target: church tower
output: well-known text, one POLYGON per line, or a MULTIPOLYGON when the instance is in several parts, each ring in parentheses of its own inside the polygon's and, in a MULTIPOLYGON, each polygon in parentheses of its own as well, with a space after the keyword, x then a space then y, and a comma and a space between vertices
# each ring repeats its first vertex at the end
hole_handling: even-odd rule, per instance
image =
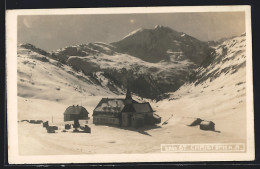
POLYGON ((126 100, 131 99, 132 99, 131 93, 129 85, 127 85, 127 89, 126 98, 125 97, 126 100))
POLYGON ((132 99, 130 88, 130 87, 127 83, 127 91, 126 95, 125 100, 127 104, 131 104, 133 100, 132 99))

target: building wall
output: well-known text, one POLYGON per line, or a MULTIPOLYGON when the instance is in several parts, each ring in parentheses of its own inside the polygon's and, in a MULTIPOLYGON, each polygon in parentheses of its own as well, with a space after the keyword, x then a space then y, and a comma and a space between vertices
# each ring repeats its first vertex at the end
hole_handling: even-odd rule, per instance
POLYGON ((71 119, 69 114, 65 114, 64 117, 64 121, 70 121, 71 119))
POLYGON ((64 121, 72 121, 77 118, 78 119, 83 120, 87 119, 86 120, 88 119, 88 114, 84 114, 82 113, 81 115, 73 114, 64 114, 64 121))
POLYGON ((95 124, 99 124, 104 125, 102 124, 107 125, 114 125, 119 126, 120 124, 119 120, 120 121, 118 117, 114 117, 102 115, 97 115, 99 116, 94 116, 93 119, 93 123, 95 124))
POLYGON ((141 127, 145 125, 150 125, 155 124, 153 116, 153 112, 144 113, 132 112, 123 112, 119 114, 115 115, 115 113, 111 112, 101 113, 103 112, 93 112, 93 123, 95 124, 106 125, 110 125, 127 127, 131 126, 136 128, 141 127))
POLYGON ((123 127, 127 127, 131 125, 131 113, 127 112, 123 112, 122 115, 122 125, 123 127))
POLYGON ((146 113, 137 113, 127 112, 123 112, 122 115, 122 126, 125 127, 131 126, 134 127, 140 127, 144 125, 150 125, 154 124, 153 114, 152 112, 146 113))
POLYGON ((132 121, 131 126, 135 128, 137 128, 141 127, 145 125, 145 116, 141 114, 136 113, 136 114, 133 115, 131 119, 132 121))
POLYGON ((212 123, 208 124, 200 124, 200 129, 205 130, 210 130, 214 131, 215 129, 215 125, 212 123))

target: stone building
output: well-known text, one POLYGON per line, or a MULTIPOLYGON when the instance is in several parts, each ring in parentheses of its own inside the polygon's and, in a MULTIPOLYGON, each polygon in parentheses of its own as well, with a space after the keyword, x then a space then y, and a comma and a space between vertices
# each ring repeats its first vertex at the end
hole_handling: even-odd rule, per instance
POLYGON ((93 112, 93 123, 99 125, 112 125, 120 127, 129 127, 131 126, 137 128, 146 125, 151 125, 156 124, 161 122, 161 117, 155 114, 149 102, 141 103, 138 102, 132 98, 130 90, 128 88, 125 99, 121 98, 102 98, 101 100, 96 107, 93 112))

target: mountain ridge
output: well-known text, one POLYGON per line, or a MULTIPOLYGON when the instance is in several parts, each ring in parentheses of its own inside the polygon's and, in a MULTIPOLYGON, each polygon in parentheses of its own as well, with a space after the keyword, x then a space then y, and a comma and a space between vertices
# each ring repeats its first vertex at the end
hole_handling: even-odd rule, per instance
MULTIPOLYGON (((175 31, 170 28, 162 26, 157 26, 153 29, 139 29, 136 31, 132 32, 120 41, 117 42, 121 43, 130 38, 129 44, 134 43, 132 39, 140 38, 139 33, 149 35, 148 39, 156 38, 153 41, 147 40, 143 43, 148 43, 152 42, 152 46, 154 49, 161 48, 160 43, 164 46, 166 42, 162 42, 165 38, 169 40, 168 34, 171 34, 170 38, 175 44, 177 39, 172 37, 177 37, 181 47, 173 48, 168 48, 172 46, 166 46, 163 51, 168 53, 167 58, 155 62, 152 60, 147 61, 142 58, 130 54, 126 51, 122 52, 114 43, 108 44, 101 42, 97 42, 78 45, 68 46, 49 53, 34 46, 29 44, 23 44, 17 45, 21 48, 29 49, 49 58, 57 61, 72 68, 75 72, 81 72, 99 86, 106 87, 113 92, 124 91, 127 85, 127 80, 133 92, 142 97, 153 99, 160 99, 162 94, 178 90, 182 85, 191 80, 193 72, 199 67, 211 62, 215 49, 209 47, 205 47, 205 52, 203 47, 208 45, 207 42, 203 42, 184 33, 175 31), (200 61, 195 61, 190 59, 190 56, 184 56, 191 51, 193 51, 193 55, 203 55, 203 57, 198 57, 200 61), (102 80, 99 76, 103 76, 107 82, 104 86, 102 80), (184 45, 191 44, 191 47, 188 46, 189 51, 179 51, 181 50, 188 49, 184 45), (199 43, 198 47, 194 47, 195 43, 199 43), (197 49, 197 52, 196 52, 190 49, 197 49)), ((44 57, 33 56, 42 59, 46 61, 44 57)), ((139 45, 140 50, 146 49, 139 45)))

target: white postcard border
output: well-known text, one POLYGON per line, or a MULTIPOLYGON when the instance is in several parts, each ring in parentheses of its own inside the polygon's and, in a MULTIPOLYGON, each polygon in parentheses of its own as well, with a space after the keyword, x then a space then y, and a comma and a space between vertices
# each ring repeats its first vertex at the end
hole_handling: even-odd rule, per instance
POLYGON ((254 130, 253 92, 252 55, 251 19, 251 10, 250 6, 241 5, 239 6, 217 6, 175 7, 154 7, 108 8, 99 8, 59 9, 15 10, 8 10, 6 13, 6 51, 7 95, 8 145, 8 162, 11 164, 35 164, 39 163, 43 164, 52 163, 106 163, 129 162, 154 162, 199 161, 247 161, 255 159, 254 130), (236 11, 244 11, 246 15, 246 38, 247 42, 246 49, 247 58, 246 63, 247 68, 246 73, 247 89, 246 87, 247 99, 247 149, 246 153, 175 153, 139 154, 102 154, 80 155, 57 155, 35 156, 20 156, 18 153, 18 141, 17 108, 17 38, 17 15, 58 15, 81 14, 114 14, 137 13, 168 13, 191 12, 234 12, 236 11))

